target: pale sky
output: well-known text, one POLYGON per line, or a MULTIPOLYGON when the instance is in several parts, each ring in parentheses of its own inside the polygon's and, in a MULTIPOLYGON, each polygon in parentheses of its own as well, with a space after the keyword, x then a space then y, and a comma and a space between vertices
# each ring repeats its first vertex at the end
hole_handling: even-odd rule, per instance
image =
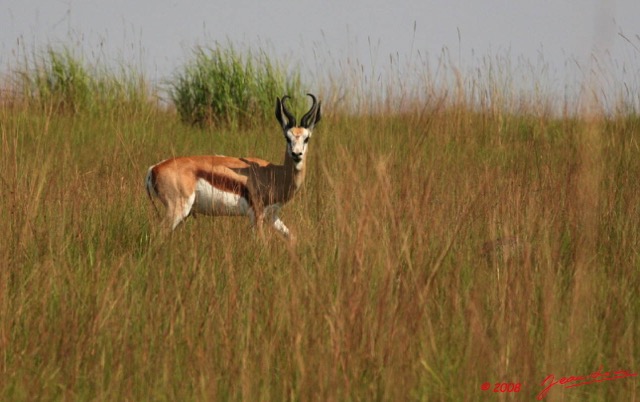
POLYGON ((438 58, 445 47, 461 68, 471 69, 485 56, 502 55, 535 63, 544 59, 555 85, 562 86, 576 73, 575 65, 587 71, 590 56, 594 51, 616 80, 639 82, 640 70, 640 0, 409 0, 402 1, 360 0, 303 0, 235 1, 201 0, 189 1, 161 0, 2 0, 0 20, 0 64, 3 70, 15 63, 16 55, 23 51, 64 44, 80 49, 90 56, 137 66, 154 82, 166 79, 187 61, 190 51, 194 46, 229 40, 240 45, 266 48, 280 59, 287 58, 309 71, 327 66, 326 59, 338 64, 349 58, 365 65, 384 66, 391 54, 410 59, 420 52, 421 57, 438 58))

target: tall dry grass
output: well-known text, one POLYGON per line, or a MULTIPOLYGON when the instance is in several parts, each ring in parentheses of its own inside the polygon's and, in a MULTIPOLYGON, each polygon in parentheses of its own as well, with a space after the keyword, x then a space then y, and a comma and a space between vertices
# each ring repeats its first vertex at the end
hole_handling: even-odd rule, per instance
MULTIPOLYGON (((9 400, 534 400, 546 376, 586 375, 598 369, 639 371, 640 352, 638 348, 640 303, 638 182, 640 163, 637 159, 640 119, 636 113, 562 117, 520 106, 516 110, 501 107, 500 99, 516 103, 498 87, 470 97, 470 84, 462 76, 455 92, 432 91, 430 98, 414 102, 367 104, 369 97, 360 98, 364 113, 341 112, 340 99, 324 95, 325 114, 311 141, 305 189, 283 211, 283 219, 299 238, 294 249, 270 232, 266 244, 256 239, 245 218, 191 219, 171 237, 153 236, 157 220, 142 187, 147 166, 169 156, 218 152, 230 155, 256 155, 279 162, 285 149, 276 121, 267 121, 264 128, 205 130, 181 125, 173 112, 154 109, 131 114, 59 113, 53 108, 5 102, 0 110, 0 139, 2 143, 0 214, 0 399, 9 400), (494 383, 521 383, 519 393, 492 393, 494 383), (484 382, 492 383, 489 391, 480 390, 484 382)), ((545 400, 638 400, 639 381, 633 377, 570 389, 554 386, 545 400)))

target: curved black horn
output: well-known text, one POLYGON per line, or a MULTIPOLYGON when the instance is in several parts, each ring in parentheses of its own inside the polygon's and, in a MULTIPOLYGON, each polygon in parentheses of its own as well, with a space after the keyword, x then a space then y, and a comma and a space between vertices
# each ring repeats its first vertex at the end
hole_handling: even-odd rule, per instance
POLYGON ((313 126, 319 119, 318 113, 319 104, 315 96, 311 93, 307 93, 308 96, 312 98, 313 103, 310 109, 301 119, 301 126, 305 128, 309 128, 313 126))
POLYGON ((295 127, 296 125, 296 121, 295 117, 287 108, 285 102, 285 100, 290 98, 289 94, 282 97, 281 102, 282 109, 285 115, 288 120, 288 126, 291 127, 295 127))

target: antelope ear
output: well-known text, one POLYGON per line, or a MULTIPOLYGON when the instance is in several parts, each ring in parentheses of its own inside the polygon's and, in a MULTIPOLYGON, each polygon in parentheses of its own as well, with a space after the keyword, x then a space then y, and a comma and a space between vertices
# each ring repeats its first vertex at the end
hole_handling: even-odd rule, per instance
POLYGON ((289 112, 285 104, 285 100, 290 97, 286 95, 281 98, 276 98, 276 104, 275 115, 283 130, 288 130, 296 125, 295 117, 289 112))
POLYGON ((287 123, 285 119, 283 114, 281 100, 277 96, 276 101, 275 116, 277 120, 283 129, 284 129, 287 123))

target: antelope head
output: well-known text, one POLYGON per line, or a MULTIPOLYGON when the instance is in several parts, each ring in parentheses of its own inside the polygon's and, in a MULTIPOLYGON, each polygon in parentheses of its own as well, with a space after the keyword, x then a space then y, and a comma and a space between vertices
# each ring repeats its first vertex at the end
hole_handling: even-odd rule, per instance
POLYGON ((275 115, 283 130, 284 136, 287 142, 286 158, 292 161, 297 170, 301 170, 304 165, 304 159, 306 152, 308 142, 312 135, 313 127, 321 120, 321 102, 318 102, 316 98, 313 94, 307 94, 312 100, 312 105, 308 112, 301 118, 300 125, 297 125, 295 116, 287 109, 285 102, 290 97, 286 95, 281 98, 277 98, 275 115))

